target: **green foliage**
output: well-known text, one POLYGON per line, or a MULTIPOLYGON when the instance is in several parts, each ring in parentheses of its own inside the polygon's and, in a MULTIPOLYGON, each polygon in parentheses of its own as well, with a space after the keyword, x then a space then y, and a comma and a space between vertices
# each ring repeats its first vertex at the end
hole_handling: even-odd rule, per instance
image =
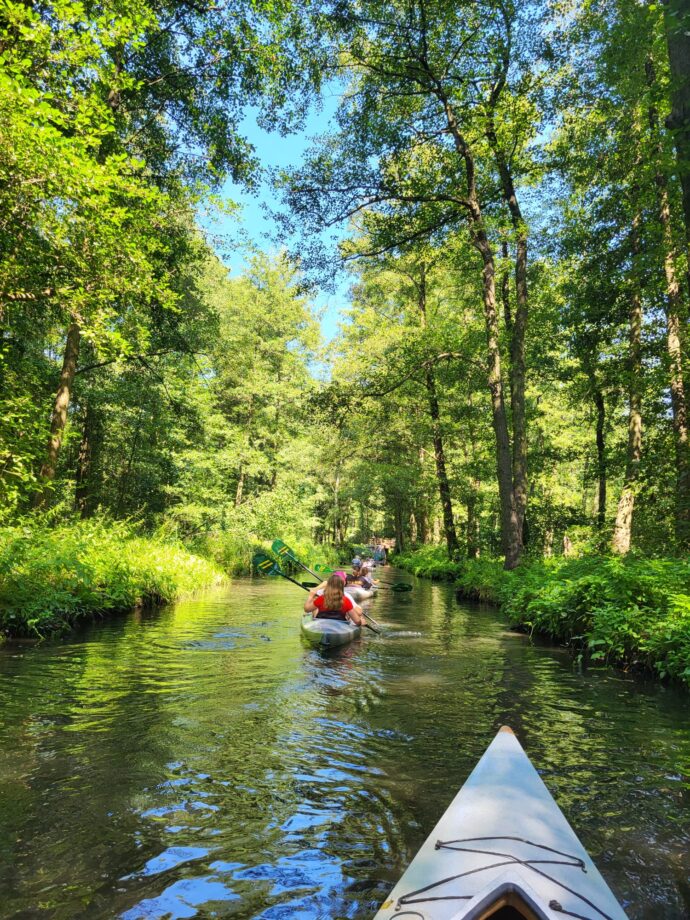
MULTIPOLYGON (((260 539, 251 532, 241 533, 226 531, 203 534, 187 542, 191 548, 200 555, 210 559, 224 572, 230 575, 247 575, 252 573, 251 562, 255 553, 262 552, 274 556, 284 570, 289 573, 305 574, 304 570, 286 560, 275 557, 271 550, 272 538, 260 539)), ((315 563, 321 563, 333 566, 339 562, 339 556, 334 547, 323 544, 316 544, 305 538, 291 537, 289 544, 300 561, 312 568, 315 563)), ((285 532, 275 528, 274 534, 285 532)))
POLYGON ((689 680, 690 676, 690 617, 690 563, 686 560, 601 557, 593 556, 579 559, 546 560, 530 564, 510 577, 501 595, 504 611, 513 623, 550 636, 582 652, 588 660, 653 668, 661 675, 689 680))
POLYGON ((42 636, 67 630, 81 619, 97 614, 127 610, 134 606, 171 601, 182 594, 221 582, 222 574, 209 561, 193 555, 178 542, 162 537, 139 536, 127 523, 102 520, 94 520, 77 524, 54 526, 48 523, 32 523, 0 530, 0 632, 16 636, 42 636))
POLYGON ((462 564, 449 560, 447 552, 442 546, 427 545, 410 552, 396 554, 393 560, 395 564, 412 572, 416 575, 437 580, 454 580, 462 570, 462 564))
POLYGON ((511 582, 512 574, 504 570, 501 560, 488 558, 481 558, 465 561, 456 581, 459 593, 464 597, 477 601, 497 604, 511 582))
MULTIPOLYGON (((228 175, 251 186, 257 159, 239 127, 250 105, 268 126, 286 132, 302 121, 305 100, 319 83, 316 48, 318 33, 310 32, 311 20, 290 3, 239 1, 227 9, 219 5, 155 4, 142 0, 93 7, 69 0, 50 0, 38 8, 9 0, 0 9, 0 329, 3 345, 0 355, 0 493, 8 519, 25 511, 37 494, 54 487, 53 501, 60 503, 75 485, 75 504, 84 516, 101 507, 116 515, 152 516, 162 511, 176 479, 172 455, 183 456, 194 425, 207 416, 197 392, 185 400, 185 386, 220 370, 221 349, 216 348, 211 368, 194 359, 209 351, 218 325, 211 292, 200 287, 199 266, 210 254, 194 222, 198 199, 228 175), (48 431, 68 327, 79 347, 79 367, 63 388, 62 409, 53 415, 53 453, 45 464, 48 431)), ((231 295, 254 307, 252 324, 235 323, 234 340, 225 333, 226 354, 241 382, 250 379, 261 319, 269 374, 255 374, 255 382, 278 398, 281 371, 298 386, 305 376, 301 342, 288 342, 283 335, 303 303, 288 291, 279 303, 268 274, 287 270, 265 260, 265 272, 235 281, 231 295)), ((259 441, 272 417, 246 401, 245 393, 225 407, 238 431, 256 416, 259 441)), ((244 448, 249 468, 270 479, 263 450, 233 437, 231 463, 244 448)), ((206 456, 197 466, 200 482, 210 468, 206 456)), ((189 502, 193 514, 204 502, 189 502)))
POLYGON ((615 665, 655 671, 660 677, 678 679, 690 685, 690 563, 687 559, 593 556, 531 560, 510 573, 504 570, 499 560, 484 558, 457 563, 449 561, 444 548, 427 546, 395 557, 395 563, 420 576, 455 581, 460 594, 467 599, 498 604, 512 624, 539 635, 546 635, 568 646, 585 662, 615 665))
POLYGON ((499 560, 487 558, 471 559, 456 562, 449 560, 445 548, 438 546, 424 546, 413 551, 395 556, 395 563, 419 576, 439 580, 454 581, 458 589, 458 593, 468 599, 483 602, 498 603, 502 588, 506 584, 508 576, 499 560))

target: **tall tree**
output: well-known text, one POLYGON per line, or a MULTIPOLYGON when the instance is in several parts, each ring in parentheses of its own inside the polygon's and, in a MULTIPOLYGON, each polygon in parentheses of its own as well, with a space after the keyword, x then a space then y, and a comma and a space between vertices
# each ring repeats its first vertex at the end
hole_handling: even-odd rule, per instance
MULTIPOLYGON (((20 173, 19 194, 32 185, 45 195, 55 153, 43 146, 50 133, 80 161, 67 187, 71 196, 67 208, 55 198, 54 215, 67 239, 58 253, 54 241, 43 233, 43 271, 34 271, 42 297, 51 297, 62 323, 65 345, 59 386, 54 400, 47 454, 40 470, 44 485, 53 480, 72 397, 77 356, 82 338, 93 339, 99 349, 131 346, 122 327, 126 312, 137 306, 146 311, 155 300, 160 306, 174 287, 174 272, 156 252, 167 244, 160 224, 167 223, 191 237, 193 222, 150 214, 152 201, 172 201, 189 215, 191 182, 215 185, 229 172, 237 180, 250 182, 255 160, 239 126, 247 104, 263 108, 266 123, 287 130, 300 119, 303 109, 292 104, 290 90, 299 87, 303 98, 319 80, 302 16, 290 5, 239 3, 229 10, 216 6, 171 3, 162 7, 107 5, 92 9, 49 2, 39 7, 11 1, 5 8, 2 71, 6 110, 38 156, 11 159, 10 166, 20 173), (131 254, 139 274, 137 295, 109 290, 108 282, 134 275, 131 254), (149 211, 138 224, 139 238, 135 246, 133 227, 137 220, 133 198, 147 202, 149 211), (15 98, 24 94, 29 107, 25 126, 15 98), (34 116, 38 116, 43 138, 31 138, 34 116), (132 239, 131 249, 123 260, 122 238, 132 239), (122 258, 125 273, 114 266, 122 258)), ((44 502, 47 491, 37 491, 37 503, 44 502)))
MULTIPOLYGON (((526 244, 524 224, 517 208, 512 168, 494 123, 495 155, 478 138, 490 134, 506 84, 505 56, 510 53, 504 8, 499 3, 461 4, 430 0, 402 0, 393 4, 372 2, 350 7, 340 3, 332 16, 351 86, 338 113, 340 131, 314 151, 306 166, 285 179, 295 214, 317 231, 368 209, 392 218, 382 224, 382 233, 371 236, 371 253, 394 249, 417 239, 440 240, 465 225, 466 238, 476 253, 482 293, 488 390, 491 398, 504 551, 507 568, 518 564, 522 551, 521 519, 526 501, 524 410, 524 335, 526 331, 526 244), (520 312, 514 331, 514 388, 518 428, 516 477, 505 394, 497 297, 496 243, 491 218, 495 194, 496 166, 502 163, 507 196, 518 224, 520 312)), ((515 150, 524 145, 524 132, 510 139, 515 150)))
POLYGON ((671 80, 671 110, 667 118, 667 124, 672 132, 677 154, 677 167, 682 189, 682 195, 688 254, 688 259, 690 263, 690 4, 685 0, 663 0, 664 21, 671 80))

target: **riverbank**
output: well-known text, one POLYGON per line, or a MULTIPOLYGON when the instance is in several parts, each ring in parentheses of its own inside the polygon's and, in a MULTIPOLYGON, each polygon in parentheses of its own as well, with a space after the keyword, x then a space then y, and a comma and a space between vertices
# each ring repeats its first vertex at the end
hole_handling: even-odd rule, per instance
POLYGON ((83 619, 149 605, 167 603, 187 593, 222 582, 224 575, 214 563, 190 552, 178 542, 160 537, 138 535, 126 523, 86 521, 55 525, 43 524, 7 527, 0 530, 0 637, 43 637, 68 631, 83 619))
MULTIPOLYGON (((250 573, 252 555, 258 549, 269 550, 270 544, 251 535, 222 532, 195 537, 186 544, 171 535, 138 533, 130 524, 105 520, 67 521, 57 524, 28 519, 19 526, 0 528, 0 639, 25 637, 38 638, 67 632, 84 619, 122 612, 138 606, 152 606, 171 602, 185 595, 220 583, 228 576, 250 573)), ((335 563, 337 559, 331 547, 317 547, 305 541, 293 540, 291 544, 297 555, 309 565, 315 562, 335 563)))
POLYGON ((690 562, 682 559, 593 556, 526 561, 518 570, 506 572, 499 561, 483 559, 450 562, 441 547, 424 547, 419 550, 396 556, 395 563, 419 576, 454 582, 461 597, 497 604, 513 626, 549 637, 567 646, 584 661, 652 671, 659 677, 678 680, 690 687, 690 562))

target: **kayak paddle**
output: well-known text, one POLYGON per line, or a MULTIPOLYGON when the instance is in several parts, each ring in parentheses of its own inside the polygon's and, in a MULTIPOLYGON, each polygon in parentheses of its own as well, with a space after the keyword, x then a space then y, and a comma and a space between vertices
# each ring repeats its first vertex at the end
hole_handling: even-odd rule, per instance
POLYGON ((319 576, 300 561, 290 547, 281 540, 277 539, 272 542, 272 551, 281 558, 285 558, 299 566, 315 578, 319 576))
MULTIPOLYGON (((256 570, 262 574, 270 576, 280 576, 300 587, 304 587, 302 584, 289 576, 281 569, 278 563, 267 555, 262 553, 256 553, 252 560, 252 565, 256 570)), ((309 587, 304 589, 308 591, 309 587)))

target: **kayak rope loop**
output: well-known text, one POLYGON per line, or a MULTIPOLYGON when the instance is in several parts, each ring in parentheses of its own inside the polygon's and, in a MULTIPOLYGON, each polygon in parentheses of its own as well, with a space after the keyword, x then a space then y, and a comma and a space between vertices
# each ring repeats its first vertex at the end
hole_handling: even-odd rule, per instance
MULTIPOLYGON (((445 849, 497 857, 501 860, 442 879, 410 892, 398 898, 394 918, 407 916, 408 912, 400 910, 409 905, 433 901, 456 900, 471 900, 475 895, 439 895, 423 896, 444 885, 475 874, 504 866, 521 865, 553 883, 580 900, 605 920, 614 919, 585 896, 536 866, 543 865, 560 865, 578 869, 586 874, 586 866, 581 858, 523 838, 510 836, 495 836, 491 837, 477 837, 446 841, 436 841, 435 850, 445 849), (523 859, 510 853, 461 845, 491 841, 508 841, 521 843, 552 854, 563 857, 563 859, 523 859)), ((567 910, 556 899, 549 902, 549 908, 575 920, 592 920, 592 918, 567 910)))

